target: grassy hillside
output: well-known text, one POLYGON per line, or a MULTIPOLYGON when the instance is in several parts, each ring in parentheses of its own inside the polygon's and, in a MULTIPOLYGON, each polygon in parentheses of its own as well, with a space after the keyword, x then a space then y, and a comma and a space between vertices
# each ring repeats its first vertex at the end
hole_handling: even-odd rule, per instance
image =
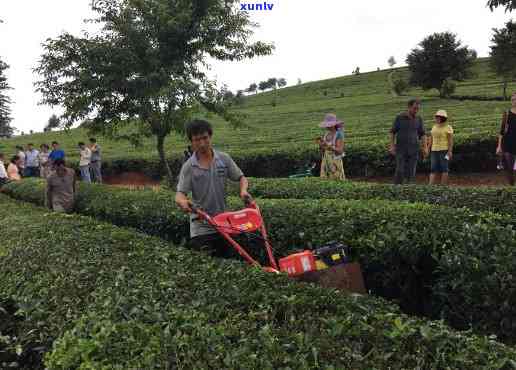
MULTIPOLYGON (((245 103, 235 109, 247 115, 244 128, 234 130, 217 117, 208 117, 216 126, 215 142, 217 147, 242 157, 249 151, 263 153, 278 151, 317 152, 313 139, 322 132, 317 126, 326 112, 334 112, 345 121, 347 150, 360 150, 365 146, 386 146, 389 129, 395 115, 404 109, 409 96, 423 97, 422 114, 429 128, 436 109, 446 109, 451 117, 451 123, 455 129, 458 142, 474 137, 495 138, 502 110, 508 106, 506 102, 450 99, 439 99, 437 91, 424 92, 418 89, 411 89, 406 96, 396 97, 391 94, 388 85, 388 74, 393 73, 407 75, 406 67, 308 83, 248 97, 245 103), (271 103, 276 100, 276 107, 271 103)), ((498 98, 502 93, 501 82, 488 70, 487 59, 479 59, 475 65, 476 78, 458 84, 456 96, 480 96, 488 98, 498 98)), ((77 129, 66 132, 42 133, 0 141, 0 150, 11 155, 16 144, 49 142, 53 140, 59 140, 72 158, 77 158, 76 143, 89 137, 84 130, 77 129)), ((143 147, 135 148, 126 142, 117 142, 100 138, 99 142, 103 146, 106 159, 157 159, 154 140, 146 139, 143 147)), ((187 144, 186 139, 175 134, 168 139, 166 146, 170 156, 180 155, 187 144)), ((516 90, 516 83, 509 87, 516 90)))

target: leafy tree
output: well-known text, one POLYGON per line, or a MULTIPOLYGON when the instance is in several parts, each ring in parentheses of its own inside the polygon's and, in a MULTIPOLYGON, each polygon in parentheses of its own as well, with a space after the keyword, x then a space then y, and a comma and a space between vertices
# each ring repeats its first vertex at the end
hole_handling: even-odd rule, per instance
POLYGON ((60 121, 57 115, 53 114, 49 119, 44 129, 44 132, 49 132, 53 130, 51 129, 55 129, 59 128, 60 124, 60 121))
POLYGON ((14 128, 10 126, 12 120, 11 115, 11 109, 10 107, 11 101, 10 97, 5 93, 11 89, 7 81, 7 77, 5 75, 5 71, 10 67, 0 59, 0 137, 9 137, 13 134, 14 128))
POLYGON ((301 78, 298 78, 297 81, 297 85, 301 85, 302 83, 302 82, 301 78))
POLYGON ((257 93, 258 87, 259 86, 255 83, 252 83, 248 88, 246 91, 250 93, 255 92, 253 93, 257 93))
POLYGON ((195 113, 202 109, 217 113, 233 124, 240 123, 239 117, 229 112, 220 93, 205 74, 208 57, 225 61, 235 61, 271 53, 274 46, 261 42, 250 42, 255 25, 250 19, 248 13, 239 11, 239 0, 97 0, 91 5, 101 30, 93 35, 84 32, 80 38, 65 32, 55 39, 48 39, 44 44, 44 53, 35 71, 42 77, 36 84, 37 90, 43 94, 43 103, 53 106, 62 105, 65 111, 61 117, 66 126, 90 118, 94 129, 113 136, 138 141, 143 135, 156 137, 157 152, 171 182, 172 174, 165 155, 164 141, 171 132, 183 132, 185 124, 195 113), (136 128, 136 132, 121 134, 123 125, 136 128))
POLYGON ((274 91, 277 87, 277 85, 278 81, 277 78, 269 78, 267 81, 267 85, 269 89, 274 89, 274 91))
POLYGON ((394 57, 395 56, 391 56, 388 60, 388 63, 391 68, 395 66, 397 63, 394 57))
POLYGON ((258 89, 263 92, 264 91, 268 89, 269 88, 269 84, 268 81, 261 81, 258 85, 258 89))
POLYGON ((510 21, 506 23, 506 27, 501 29, 493 29, 494 34, 491 40, 493 44, 490 46, 491 50, 490 55, 491 57, 489 61, 491 69, 500 77, 502 78, 503 84, 503 93, 504 99, 507 99, 507 86, 510 81, 516 77, 516 23, 510 21))
POLYGON ((509 12, 515 9, 516 9, 516 0, 489 0, 487 5, 490 7, 491 11, 501 6, 505 7, 506 12, 509 11, 509 12))
POLYGON ((418 48, 413 49, 407 57, 407 62, 410 73, 410 84, 414 86, 418 86, 426 90, 434 88, 440 91, 440 97, 445 97, 449 90, 444 88, 445 81, 451 79, 451 80, 462 81, 472 76, 471 67, 476 56, 476 52, 467 48, 466 46, 461 46, 461 42, 456 39, 456 35, 449 32, 443 33, 435 33, 427 37, 420 43, 418 48))
POLYGON ((277 82, 278 87, 281 88, 286 86, 287 84, 287 82, 285 78, 279 78, 277 82))

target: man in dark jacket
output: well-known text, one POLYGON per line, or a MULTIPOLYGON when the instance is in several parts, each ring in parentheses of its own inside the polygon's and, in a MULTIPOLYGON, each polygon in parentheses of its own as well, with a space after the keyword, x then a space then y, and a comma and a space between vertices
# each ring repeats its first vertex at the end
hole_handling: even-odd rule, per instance
POLYGON ((420 149, 422 149, 425 158, 428 154, 427 141, 423 121, 421 117, 417 115, 420 108, 420 101, 417 99, 411 99, 408 103, 408 110, 398 115, 394 121, 391 129, 390 146, 390 153, 396 157, 396 169, 394 182, 397 184, 409 183, 415 181, 416 170, 420 149))

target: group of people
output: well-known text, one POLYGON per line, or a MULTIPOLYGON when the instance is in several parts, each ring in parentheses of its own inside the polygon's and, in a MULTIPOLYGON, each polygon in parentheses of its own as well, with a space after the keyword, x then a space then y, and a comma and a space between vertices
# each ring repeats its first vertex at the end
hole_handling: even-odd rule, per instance
MULTIPOLYGON (((407 111, 396 116, 390 131, 390 141, 389 152, 395 157, 396 165, 394 180, 395 184, 411 183, 415 180, 417 164, 421 157, 425 158, 430 155, 431 169, 429 184, 439 183, 447 185, 449 177, 449 163, 453 158, 454 132, 453 128, 448 122, 448 115, 446 110, 440 109, 434 115, 435 122, 430 132, 427 136, 422 118, 418 114, 422 103, 417 99, 410 99, 408 103, 407 111)), ((344 132, 343 123, 333 114, 327 114, 319 126, 326 129, 326 133, 316 139, 322 154, 320 177, 337 180, 345 180, 343 161, 344 151, 344 132)), ((510 185, 515 185, 516 157, 516 91, 511 97, 511 108, 503 114, 496 152, 500 159, 500 167, 504 168, 510 185)))
MULTIPOLYGON (((55 162, 58 160, 65 160, 65 152, 60 147, 58 142, 55 141, 51 143, 52 149, 46 144, 40 144, 40 150, 36 149, 32 143, 27 144, 26 149, 21 146, 16 146, 16 154, 10 158, 9 163, 5 163, 6 159, 4 154, 0 152, 0 184, 10 181, 17 181, 24 177, 35 177, 48 178, 55 169, 55 162)), ((78 143, 79 153, 80 156, 79 165, 82 180, 89 183, 94 182, 102 183, 101 162, 101 148, 97 143, 95 138, 90 138, 90 143, 87 147, 83 142, 78 143)))
MULTIPOLYGON (((13 181, 18 181, 25 177, 40 177, 46 179, 46 203, 50 209, 60 212, 69 212, 74 208, 76 176, 74 169, 66 167, 65 160, 65 152, 60 147, 58 142, 53 141, 51 152, 48 144, 40 144, 40 150, 35 149, 32 143, 27 144, 26 148, 17 145, 15 155, 11 157, 10 163, 6 166, 4 153, 0 153, 0 185, 13 181)), ((90 138, 90 144, 86 145, 82 142, 78 143, 79 157, 79 167, 82 181, 89 183, 93 182, 102 183, 101 160, 101 149, 95 138, 90 138)))
MULTIPOLYGON (((418 114, 421 104, 418 99, 411 99, 408 103, 408 110, 396 116, 390 131, 390 144, 389 151, 396 159, 396 168, 394 180, 395 184, 411 183, 415 178, 417 164, 421 152, 425 158, 430 154, 431 164, 430 185, 440 181, 443 185, 448 183, 449 162, 453 155, 453 128, 448 122, 448 113, 444 110, 438 110, 435 114, 435 123, 432 128, 431 133, 427 138, 422 118, 418 114)), ((336 180, 345 180, 343 161, 344 151, 344 133, 343 122, 337 119, 336 114, 327 114, 319 126, 327 131, 326 133, 316 139, 322 154, 320 177, 336 180)))

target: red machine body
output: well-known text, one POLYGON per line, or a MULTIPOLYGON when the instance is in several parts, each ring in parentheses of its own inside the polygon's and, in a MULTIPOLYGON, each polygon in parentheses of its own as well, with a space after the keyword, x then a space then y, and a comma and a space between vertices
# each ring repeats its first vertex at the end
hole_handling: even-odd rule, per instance
POLYGON ((226 212, 213 217, 209 216, 207 213, 200 209, 194 207, 194 211, 198 214, 200 218, 205 220, 219 232, 230 244, 249 264, 262 267, 248 252, 234 240, 233 236, 245 233, 260 231, 269 260, 270 266, 261 268, 268 272, 279 272, 279 268, 273 255, 272 248, 268 240, 267 232, 258 206, 255 201, 249 200, 246 205, 247 207, 242 210, 234 212, 226 212))

